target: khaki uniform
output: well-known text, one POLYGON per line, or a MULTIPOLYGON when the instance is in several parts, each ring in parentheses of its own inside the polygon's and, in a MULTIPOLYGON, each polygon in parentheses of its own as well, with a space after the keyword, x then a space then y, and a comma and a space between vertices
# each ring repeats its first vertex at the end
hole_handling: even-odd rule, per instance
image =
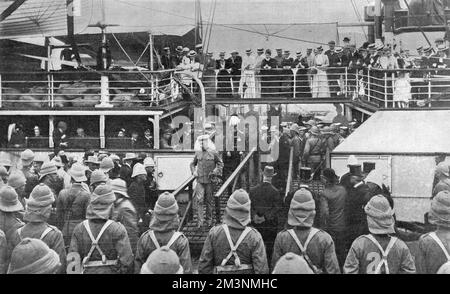
POLYGON ((203 213, 203 204, 205 201, 206 207, 206 219, 212 219, 213 215, 213 184, 210 177, 212 175, 221 176, 223 167, 224 165, 222 160, 216 151, 210 150, 197 152, 191 165, 191 171, 197 166, 197 185, 195 189, 194 206, 197 211, 199 221, 202 222, 204 218, 203 213))
POLYGON ((125 228, 127 232, 130 241, 130 245, 134 254, 135 253, 137 244, 139 237, 138 219, 139 219, 137 212, 134 206, 131 201, 127 199, 122 198, 116 201, 112 219, 122 224, 125 228))
MULTIPOLYGON (((335 251, 334 242, 329 234, 321 230, 319 230, 312 238, 306 248, 306 254, 313 265, 323 273, 332 274, 339 274, 340 272, 339 266, 335 251)), ((274 267, 277 261, 284 255, 289 252, 299 255, 301 255, 301 250, 293 238, 287 230, 279 232, 275 241, 272 259, 272 267, 274 267)), ((294 229, 294 231, 302 245, 304 246, 311 230, 309 227, 304 229, 294 229)))
MULTIPOLYGON (((150 230, 148 230, 140 237, 137 246, 135 262, 135 273, 139 273, 143 264, 145 263, 149 255, 157 248, 150 235, 150 230)), ((192 273, 192 264, 189 243, 188 239, 182 234, 171 244, 170 248, 175 251, 179 258, 181 266, 183 267, 184 273, 192 273)), ((166 231, 165 232, 153 231, 159 246, 167 245, 171 239, 175 232, 174 230, 166 231)))
MULTIPOLYGON (((116 261, 114 265, 94 267, 87 267, 83 272, 87 274, 122 274, 131 273, 133 264, 133 256, 128 236, 125 227, 121 224, 113 221, 105 230, 97 244, 101 249, 107 261, 116 261)), ((87 256, 92 246, 92 241, 83 223, 80 223, 75 227, 71 241, 69 252, 78 252, 82 261, 87 256)), ((107 220, 97 219, 93 219, 88 221, 89 226, 94 237, 97 237, 99 233, 105 224, 107 220)), ((98 250, 94 250, 89 260, 91 262, 102 262, 102 256, 98 250)))
POLYGON ((6 237, 3 231, 1 229, 0 232, 0 275, 6 273, 8 265, 7 260, 7 244, 6 237))
MULTIPOLYGON (((252 269, 237 271, 230 271, 229 274, 268 274, 269 270, 267 261, 266 252, 263 240, 259 232, 255 229, 251 228, 251 230, 236 250, 238 256, 242 265, 251 265, 252 269)), ((220 266, 223 260, 227 257, 231 250, 227 237, 222 225, 213 227, 210 231, 204 244, 199 261, 199 274, 210 274, 214 273, 215 267, 220 266)), ((231 227, 229 227, 229 230, 233 243, 236 244, 238 239, 244 230, 231 227)), ((235 258, 231 257, 225 265, 234 265, 235 258)))
POLYGON ((73 230, 76 226, 86 218, 86 209, 89 204, 90 200, 90 193, 83 188, 81 184, 75 183, 70 187, 72 188, 62 190, 56 200, 56 214, 57 224, 58 228, 62 231, 64 238, 65 246, 69 246, 73 230))
MULTIPOLYGON (((417 273, 422 274, 436 274, 439 269, 443 264, 447 262, 446 256, 443 250, 439 246, 437 242, 430 236, 430 232, 420 237, 418 244, 418 252, 416 258, 417 273)), ((448 241, 449 236, 442 235, 441 233, 436 233, 437 236, 442 242, 446 248, 447 252, 450 252, 450 244, 448 241), (447 242, 444 241, 447 240, 447 242)))
POLYGON ((12 234, 10 244, 10 255, 17 244, 25 238, 32 238, 39 239, 46 243, 50 249, 52 249, 59 255, 61 264, 60 273, 65 273, 66 267, 66 254, 63 236, 59 229, 44 222, 30 222, 18 229, 12 234))
POLYGON ((323 139, 319 137, 314 135, 311 135, 306 141, 303 156, 303 160, 307 166, 311 168, 313 173, 317 173, 319 170, 320 165, 325 154, 324 149, 324 144, 323 139))

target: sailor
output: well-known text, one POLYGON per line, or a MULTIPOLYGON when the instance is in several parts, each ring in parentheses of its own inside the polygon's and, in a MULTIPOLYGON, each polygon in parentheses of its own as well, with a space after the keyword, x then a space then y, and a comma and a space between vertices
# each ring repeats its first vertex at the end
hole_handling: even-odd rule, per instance
POLYGON ((420 274, 431 274, 448 272, 448 268, 450 267, 450 244, 448 240, 450 240, 450 191, 441 191, 433 198, 429 214, 429 218, 430 222, 437 227, 435 231, 425 234, 419 239, 418 246, 418 253, 416 257, 417 272, 420 274))
POLYGON ((138 273, 150 254, 156 250, 165 246, 173 250, 179 258, 185 273, 192 273, 193 269, 192 266, 191 257, 188 239, 180 232, 178 230, 180 223, 178 212, 179 208, 176 200, 174 196, 167 191, 159 196, 155 206, 152 219, 149 228, 138 240, 135 262, 135 272, 138 273))
POLYGON ((264 243, 260 233, 255 229, 248 226, 251 222, 250 211, 251 202, 249 196, 245 190, 239 189, 234 192, 228 199, 222 224, 213 227, 209 232, 203 247, 199 261, 199 274, 268 274, 269 270, 264 243))
POLYGON ((32 190, 38 183, 38 176, 32 171, 33 161, 35 156, 34 152, 28 149, 21 153, 21 159, 22 167, 21 171, 26 179, 26 183, 25 187, 24 196, 27 199, 32 190))
POLYGON ((412 255, 406 243, 396 237, 390 236, 395 233, 394 227, 395 221, 393 216, 393 212, 386 198, 381 195, 377 195, 370 200, 364 208, 370 233, 359 237, 353 242, 345 262, 343 270, 345 274, 412 274, 416 273, 416 269, 412 255))
POLYGON ((142 274, 177 274, 183 274, 184 270, 177 255, 173 250, 166 246, 164 246, 153 251, 148 257, 146 262, 142 266, 139 273, 142 274))
POLYGON ((310 191, 304 188, 302 188, 295 192, 290 204, 288 216, 288 228, 277 234, 273 251, 272 266, 274 266, 282 256, 289 252, 303 256, 311 269, 315 273, 339 274, 340 270, 334 247, 334 242, 329 234, 321 230, 314 228, 313 224, 316 213, 316 208, 314 199, 310 191))
POLYGON ((439 192, 444 191, 450 191, 450 167, 448 162, 444 161, 438 164, 435 169, 435 176, 438 180, 437 184, 433 187, 432 196, 432 198, 436 196, 439 192))
POLYGON ((279 191, 272 184, 272 180, 275 175, 273 166, 265 166, 263 173, 263 179, 262 183, 250 189, 251 210, 252 226, 260 232, 263 238, 266 250, 269 261, 272 255, 273 246, 278 229, 282 225, 279 221, 279 216, 281 212, 283 204, 283 200, 279 191))
POLYGON ((55 196, 49 187, 43 184, 38 184, 33 190, 28 201, 24 217, 25 225, 15 231, 10 240, 11 248, 14 248, 22 240, 26 238, 33 238, 42 240, 59 255, 61 264, 60 272, 64 274, 66 267, 66 248, 65 248, 63 235, 57 227, 49 225, 47 222, 51 216, 52 205, 55 201, 55 196))
POLYGON ((76 226, 73 232, 69 252, 74 252, 80 254, 82 273, 91 274, 104 274, 131 273, 133 268, 133 255, 126 229, 123 225, 111 219, 116 198, 110 186, 106 185, 99 185, 91 196, 90 204, 87 209, 86 220, 76 226))
POLYGON ((54 250, 50 249, 46 243, 41 240, 33 238, 25 238, 13 249, 11 256, 11 262, 7 271, 8 274, 56 274, 64 270, 59 255, 54 250))
POLYGON ((326 148, 319 129, 317 126, 312 126, 309 132, 310 135, 305 144, 305 146, 302 160, 304 164, 301 166, 307 166, 311 168, 315 179, 318 179, 320 176, 320 170, 323 163, 325 152, 325 148, 326 148))
POLYGON ((209 144, 210 140, 208 135, 203 135, 197 138, 201 147, 201 151, 197 151, 193 161, 190 165, 191 172, 196 177, 197 183, 195 190, 194 201, 198 219, 197 227, 202 227, 204 222, 203 209, 203 203, 206 203, 206 219, 208 227, 212 226, 213 210, 213 177, 220 177, 222 174, 223 166, 223 162, 216 151, 210 148, 209 144))
POLYGON ((130 200, 130 196, 128 195, 127 190, 126 182, 121 179, 115 179, 111 180, 109 184, 116 197, 116 201, 114 203, 114 209, 113 213, 112 220, 116 221, 122 224, 125 228, 130 241, 130 245, 134 254, 135 253, 138 240, 139 236, 138 219, 139 219, 136 208, 130 200))
POLYGON ((56 211, 57 227, 62 231, 66 246, 69 246, 74 227, 80 223, 85 219, 86 209, 90 200, 90 192, 86 182, 87 182, 87 178, 85 174, 85 167, 79 163, 74 163, 70 169, 69 174, 71 177, 71 184, 70 188, 62 190, 56 200, 56 211))

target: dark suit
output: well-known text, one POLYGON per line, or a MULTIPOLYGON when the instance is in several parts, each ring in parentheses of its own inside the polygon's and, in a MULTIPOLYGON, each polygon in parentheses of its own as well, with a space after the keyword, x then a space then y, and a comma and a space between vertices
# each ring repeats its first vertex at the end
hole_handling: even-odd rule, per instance
POLYGON ((161 58, 161 63, 164 67, 164 69, 171 69, 176 67, 177 63, 176 58, 174 56, 170 55, 162 55, 161 58))
POLYGON ((120 178, 126 182, 128 187, 131 183, 132 168, 129 166, 125 164, 123 164, 120 168, 120 173, 119 171, 120 177, 120 178))
POLYGON ((241 56, 237 56, 233 59, 231 56, 227 61, 229 62, 231 70, 230 75, 231 73, 231 78, 234 91, 237 94, 239 86, 241 75, 242 62, 242 58, 241 56))
POLYGON ((283 200, 278 190, 271 184, 267 182, 264 182, 250 189, 251 210, 252 222, 252 226, 260 232, 264 241, 268 258, 271 256, 275 239, 278 229, 279 222, 278 221, 280 213, 282 213, 283 200), (264 217, 265 221, 259 224, 254 223, 255 216, 264 217))
POLYGON ((224 60, 222 60, 218 59, 220 60, 216 60, 216 69, 218 69, 219 70, 217 76, 217 97, 220 98, 231 98, 232 91, 231 84, 230 74, 227 69, 231 69, 231 64, 229 60, 230 59, 224 60))
POLYGON ((262 96, 265 97, 273 97, 277 96, 273 93, 278 92, 278 77, 276 76, 277 72, 276 70, 277 66, 277 61, 273 58, 268 59, 270 60, 263 59, 261 63, 261 76, 262 74, 261 88, 262 96), (270 67, 271 68, 266 68, 266 67, 270 67))

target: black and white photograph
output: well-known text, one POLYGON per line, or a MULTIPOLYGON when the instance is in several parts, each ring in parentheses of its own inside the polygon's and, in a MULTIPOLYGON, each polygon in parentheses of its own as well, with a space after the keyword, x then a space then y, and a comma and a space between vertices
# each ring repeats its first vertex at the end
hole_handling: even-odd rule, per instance
POLYGON ((0 0, 0 274, 68 275, 72 274, 169 275, 160 285, 173 289, 191 289, 203 292, 219 289, 285 289, 288 275, 393 274, 450 274, 450 0, 0 0))

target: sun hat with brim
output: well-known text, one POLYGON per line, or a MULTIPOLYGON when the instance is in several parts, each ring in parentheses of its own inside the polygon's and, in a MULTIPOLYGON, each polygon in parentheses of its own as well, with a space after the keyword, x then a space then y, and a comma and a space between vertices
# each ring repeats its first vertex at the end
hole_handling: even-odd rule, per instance
POLYGON ((251 222, 250 213, 251 202, 248 193, 243 189, 239 189, 234 192, 229 198, 227 202, 227 205, 225 209, 224 222, 229 226, 234 228, 241 229, 246 226, 251 222))
POLYGON ((314 273, 306 261, 303 257, 298 255, 291 252, 288 252, 278 260, 273 270, 272 274, 314 274, 314 273))
POLYGON ((101 164, 100 163, 98 160, 97 156, 89 156, 87 160, 86 159, 85 163, 97 164, 101 164))
POLYGON ((10 263, 8 269, 7 274, 52 274, 57 272, 61 265, 60 258, 58 254, 54 250, 50 249, 46 243, 38 239, 28 238, 24 238, 12 251, 10 263))
POLYGON ((393 218, 394 213, 387 199, 382 195, 376 195, 370 199, 364 208, 364 210, 367 216, 367 220, 369 232, 373 234, 391 234, 395 233, 394 225, 395 223, 394 216, 393 218))
POLYGON ((155 163, 153 159, 154 158, 148 157, 147 156, 144 160, 144 168, 149 167, 155 167, 155 163))
POLYGON ((14 188, 6 185, 0 188, 0 211, 7 212, 15 212, 24 210, 24 208, 20 201, 18 199, 18 195, 14 188))
POLYGON ((116 193, 117 193, 127 198, 129 198, 129 196, 127 192, 127 188, 126 183, 124 180, 120 179, 114 179, 109 182, 109 184, 113 192, 116 193))
POLYGON ((191 50, 187 47, 185 47, 181 50, 184 52, 188 52, 191 50))
POLYGON ((56 174, 57 172, 57 168, 54 162, 48 161, 50 162, 44 162, 40 170, 39 176, 39 180, 41 180, 44 176, 52 174, 56 174))
POLYGON ((193 57, 197 55, 197 54, 198 53, 193 50, 191 50, 188 54, 189 57, 193 57))
POLYGON ((290 130, 291 131, 292 131, 298 134, 300 133, 300 129, 298 125, 295 123, 291 125, 290 130))
POLYGON ((46 222, 49 218, 51 214, 52 205, 55 201, 55 197, 51 189, 46 185, 41 183, 33 189, 28 200, 26 210, 23 219, 27 222, 46 222))
POLYGON ((79 163, 74 163, 68 173, 72 178, 75 182, 86 182, 87 180, 86 173, 86 167, 83 165, 79 163))
POLYGON ((123 161, 128 160, 132 160, 137 159, 137 158, 136 154, 132 153, 126 153, 125 158, 124 156, 123 161))
POLYGON ((33 162, 35 155, 33 151, 29 149, 27 149, 22 152, 20 158, 21 156, 22 165, 24 166, 28 166, 33 162))
POLYGON ((119 156, 115 154, 111 154, 110 157, 113 161, 114 163, 116 161, 120 161, 120 157, 119 156))
POLYGON ((133 178, 140 175, 147 175, 147 173, 144 166, 140 163, 136 163, 133 168, 133 172, 131 177, 133 178))
POLYGON ((295 192, 291 202, 288 214, 288 225, 295 227, 299 226, 302 227, 312 227, 316 213, 315 207, 315 203, 312 195, 310 191, 304 188, 301 188, 295 192))
POLYGON ((26 182, 26 179, 24 175, 21 171, 17 170, 13 171, 9 176, 7 184, 15 189, 25 186, 26 182))
POLYGON ((450 166, 448 162, 443 161, 438 164, 435 169, 435 174, 437 175, 442 174, 448 177, 450 176, 450 166))
POLYGON ((148 257, 146 261, 141 268, 140 274, 183 274, 183 267, 181 266, 179 258, 175 251, 166 246, 163 246, 153 251, 148 257))
POLYGON ((104 172, 100 170, 95 170, 91 173, 90 180, 90 185, 91 185, 102 182, 107 182, 108 178, 104 172))
POLYGON ((438 193, 432 200, 431 205, 429 216, 430 223, 443 227, 450 228, 450 191, 445 190, 438 193))
POLYGON ((109 219, 113 208, 116 197, 110 186, 105 184, 100 184, 94 191, 91 196, 89 204, 86 211, 86 219, 109 219))
POLYGON ((113 160, 109 157, 104 157, 106 158, 103 158, 100 164, 99 169, 105 173, 109 172, 110 170, 114 168, 114 164, 113 160))
POLYGON ((316 136, 320 135, 320 131, 318 127, 316 126, 312 126, 309 131, 312 135, 316 135, 316 136))
POLYGON ((165 192, 159 196, 154 208, 153 217, 150 223, 149 228, 155 231, 163 231, 176 230, 179 225, 179 217, 178 213, 179 211, 179 207, 177 202, 175 198, 170 192, 165 192))

